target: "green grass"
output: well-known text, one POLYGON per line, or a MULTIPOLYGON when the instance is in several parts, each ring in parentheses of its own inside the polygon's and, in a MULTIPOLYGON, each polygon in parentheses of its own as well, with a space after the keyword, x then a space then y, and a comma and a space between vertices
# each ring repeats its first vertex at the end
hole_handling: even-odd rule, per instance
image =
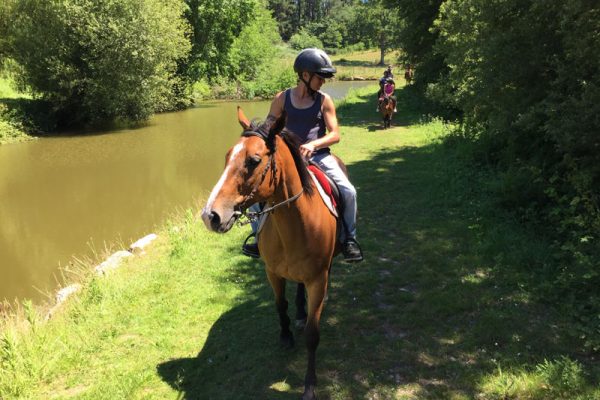
MULTIPOLYGON (((321 342, 317 353, 318 395, 324 399, 600 399, 598 356, 584 351, 580 340, 569 333, 570 319, 556 307, 538 300, 526 273, 547 255, 544 241, 499 210, 484 188, 485 174, 467 167, 455 149, 442 142, 448 126, 429 117, 411 88, 398 89, 398 112, 393 129, 382 130, 380 118, 374 111, 375 86, 354 93, 337 105, 343 141, 333 148, 346 162, 359 194, 359 237, 367 259, 359 265, 333 263, 329 296, 322 320, 321 342)), ((262 264, 240 255, 240 245, 248 230, 236 228, 225 236, 208 233, 191 211, 164 227, 160 240, 143 258, 129 259, 123 267, 105 278, 81 277, 86 288, 46 324, 31 307, 23 308, 18 319, 6 322, 0 337, 0 398, 154 399, 177 398, 202 399, 299 399, 307 360, 301 334, 295 350, 284 350, 278 347, 278 320, 262 264)))
MULTIPOLYGON (((373 80, 378 80, 383 75, 383 71, 387 67, 379 65, 380 57, 380 52, 377 50, 364 50, 366 51, 354 52, 348 54, 332 55, 332 61, 337 70, 336 78, 342 80, 354 80, 358 79, 373 80)), ((398 84, 404 80, 399 78, 402 76, 404 71, 401 65, 398 65, 397 61, 399 53, 396 51, 385 55, 385 60, 388 66, 391 64, 398 84)))

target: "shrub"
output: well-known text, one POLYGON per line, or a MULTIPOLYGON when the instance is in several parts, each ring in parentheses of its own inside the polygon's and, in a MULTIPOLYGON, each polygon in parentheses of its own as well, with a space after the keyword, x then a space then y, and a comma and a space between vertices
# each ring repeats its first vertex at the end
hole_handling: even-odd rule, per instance
POLYGON ((298 33, 293 35, 290 39, 289 44, 292 48, 296 50, 300 50, 311 47, 323 48, 323 44, 320 39, 304 30, 302 30, 298 33))
POLYGON ((259 75, 269 71, 279 51, 277 47, 281 42, 278 31, 277 24, 266 9, 258 8, 253 18, 242 30, 240 34, 233 42, 231 52, 231 65, 235 72, 234 76, 239 80, 244 81, 248 80, 253 81, 257 79, 259 75))
POLYGON ((125 0, 50 0, 41 2, 34 0, 22 0, 18 4, 12 33, 14 37, 13 57, 24 67, 24 80, 33 90, 52 103, 63 123, 97 123, 118 119, 143 120, 153 112, 175 108, 180 100, 182 83, 175 75, 178 61, 187 55, 190 46, 185 37, 187 26, 182 18, 183 4, 180 0, 143 0, 132 2, 125 0))
POLYGON ((500 202, 554 240, 555 244, 551 250, 555 262, 544 270, 543 280, 540 284, 540 296, 553 300, 576 318, 577 335, 591 352, 600 350, 600 316, 597 311, 600 307, 598 263, 600 259, 600 135, 600 69, 596 58, 600 48, 597 33, 600 29, 600 6, 590 1, 551 3, 541 0, 486 2, 475 0, 446 0, 441 7, 441 15, 435 26, 440 38, 436 46, 450 68, 448 79, 437 82, 431 90, 463 112, 465 131, 471 132, 475 150, 498 170, 502 180, 498 191, 500 202))
POLYGON ((537 366, 536 371, 542 377, 546 384, 548 391, 552 393, 554 398, 568 398, 579 390, 584 387, 585 381, 583 374, 583 367, 577 362, 572 360, 567 357, 562 357, 555 361, 550 361, 546 360, 537 366))

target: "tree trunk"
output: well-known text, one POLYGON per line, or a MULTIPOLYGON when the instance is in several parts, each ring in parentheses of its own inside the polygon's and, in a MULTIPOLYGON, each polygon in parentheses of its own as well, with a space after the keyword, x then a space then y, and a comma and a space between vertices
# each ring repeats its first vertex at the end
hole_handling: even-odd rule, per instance
POLYGON ((386 50, 385 42, 385 38, 383 32, 380 36, 380 60, 379 65, 384 65, 385 61, 385 48, 386 50))

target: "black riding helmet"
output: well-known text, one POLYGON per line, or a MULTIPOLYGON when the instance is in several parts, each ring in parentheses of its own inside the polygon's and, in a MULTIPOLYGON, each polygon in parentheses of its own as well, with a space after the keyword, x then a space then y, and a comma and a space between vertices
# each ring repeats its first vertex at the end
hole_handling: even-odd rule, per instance
POLYGON ((329 57, 323 50, 316 48, 308 48, 301 51, 296 58, 294 64, 294 71, 300 76, 303 71, 316 74, 323 78, 332 78, 336 72, 336 68, 333 66, 329 57))

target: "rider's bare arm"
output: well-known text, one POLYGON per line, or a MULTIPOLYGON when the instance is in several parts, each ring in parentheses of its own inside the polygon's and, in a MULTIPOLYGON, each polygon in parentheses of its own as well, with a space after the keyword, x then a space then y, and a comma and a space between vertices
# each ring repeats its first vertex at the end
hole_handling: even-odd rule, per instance
POLYGON ((280 91, 282 92, 277 93, 274 98, 271 104, 269 113, 266 119, 266 122, 274 123, 282 114, 284 109, 285 95, 285 91, 280 91))

